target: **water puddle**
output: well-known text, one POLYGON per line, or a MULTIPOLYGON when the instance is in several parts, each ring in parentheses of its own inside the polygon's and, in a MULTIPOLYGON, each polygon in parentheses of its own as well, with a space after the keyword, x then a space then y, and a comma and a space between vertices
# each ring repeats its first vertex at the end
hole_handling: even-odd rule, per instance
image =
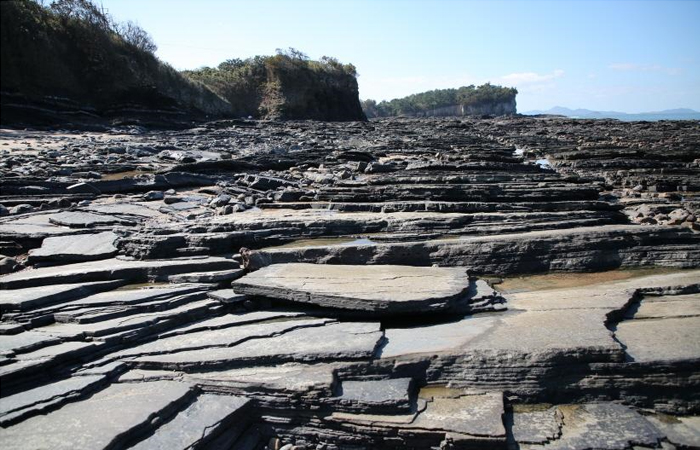
POLYGON ((336 245, 345 246, 368 245, 376 245, 375 242, 367 238, 343 237, 334 237, 330 238, 325 238, 303 239, 294 241, 277 246, 267 247, 262 250, 280 249, 301 248, 323 246, 332 246, 336 245))
POLYGON ((552 408, 555 405, 548 403, 536 403, 532 404, 513 404, 512 407, 514 413, 522 413, 539 412, 546 411, 552 408))
POLYGON ((152 283, 138 283, 125 285, 118 288, 113 291, 127 291, 145 289, 155 288, 172 287, 173 285, 167 282, 156 282, 152 283))
POLYGON ((506 277, 496 284, 497 290, 502 293, 514 293, 578 287, 647 276, 681 272, 681 269, 661 267, 618 269, 603 272, 583 273, 554 273, 513 277, 506 277))
POLYGON ((129 171, 119 172, 102 174, 101 180, 109 181, 112 180, 119 180, 127 178, 132 178, 137 177, 143 175, 150 174, 151 172, 140 170, 133 170, 129 171))
POLYGON ((429 385, 424 387, 419 390, 418 397, 424 399, 429 400, 436 397, 439 398, 454 398, 459 397, 465 395, 464 390, 449 387, 446 385, 429 385))

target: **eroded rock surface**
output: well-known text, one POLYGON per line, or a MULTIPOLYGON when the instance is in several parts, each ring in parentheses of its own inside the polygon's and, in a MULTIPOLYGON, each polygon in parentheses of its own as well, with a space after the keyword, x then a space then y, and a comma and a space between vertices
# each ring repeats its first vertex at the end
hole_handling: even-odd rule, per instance
POLYGON ((97 133, 0 130, 0 234, 0 440, 2 448, 325 449, 574 449, 691 448, 700 446, 700 299, 700 236, 697 232, 700 128, 696 122, 631 123, 514 117, 486 119, 391 119, 361 123, 220 121, 178 131, 151 131, 135 127, 97 133))
MULTIPOLYGON (((377 266, 326 265, 293 263, 268 266, 231 283, 235 293, 257 296, 325 307, 368 316, 414 314, 460 310, 469 312, 472 300, 479 301, 478 308, 485 309, 505 302, 490 292, 478 292, 476 282, 468 277, 466 270, 459 268, 427 268, 385 265, 377 266)), ((489 289, 482 286, 482 291, 489 289)))

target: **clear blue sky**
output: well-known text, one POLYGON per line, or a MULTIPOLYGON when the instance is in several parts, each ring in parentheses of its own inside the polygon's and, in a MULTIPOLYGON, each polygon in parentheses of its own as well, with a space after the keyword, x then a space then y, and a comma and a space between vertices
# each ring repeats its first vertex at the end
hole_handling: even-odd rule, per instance
POLYGON ((117 21, 134 20, 151 34, 159 47, 158 56, 180 70, 217 65, 224 59, 274 53, 277 48, 295 47, 315 59, 327 55, 355 65, 359 71, 360 98, 389 99, 427 90, 490 82, 519 88, 518 110, 547 109, 556 105, 577 108, 639 112, 684 107, 700 110, 700 1, 642 1, 580 0, 541 1, 373 0, 239 1, 229 0, 97 0, 117 21))

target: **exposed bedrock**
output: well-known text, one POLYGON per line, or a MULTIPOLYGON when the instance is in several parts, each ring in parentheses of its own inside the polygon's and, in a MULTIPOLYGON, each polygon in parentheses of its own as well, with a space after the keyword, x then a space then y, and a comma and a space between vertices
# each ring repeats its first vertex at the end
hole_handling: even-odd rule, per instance
POLYGON ((700 128, 696 122, 631 123, 514 117, 486 119, 390 119, 359 123, 220 121, 178 131, 123 127, 103 132, 0 130, 0 203, 0 440, 4 448, 79 448, 339 450, 384 449, 680 449, 700 447, 700 250, 698 185, 700 128))
POLYGON ((408 314, 473 312, 502 309, 505 301, 486 285, 470 278, 465 270, 460 268, 421 268, 417 267, 384 265, 374 267, 357 265, 320 265, 296 263, 273 265, 251 273, 232 283, 233 292, 255 297, 261 297, 340 310, 345 314, 352 314, 356 317, 399 316, 408 314))
POLYGON ((678 228, 656 228, 636 226, 603 226, 597 227, 542 231, 517 234, 401 243, 362 245, 311 246, 303 248, 286 248, 243 252, 243 257, 247 267, 253 269, 273 264, 289 262, 303 262, 333 264, 391 264, 465 266, 475 273, 488 274, 510 274, 543 272, 549 270, 572 271, 601 270, 623 267, 645 266, 696 267, 700 254, 700 236, 686 229, 678 228))

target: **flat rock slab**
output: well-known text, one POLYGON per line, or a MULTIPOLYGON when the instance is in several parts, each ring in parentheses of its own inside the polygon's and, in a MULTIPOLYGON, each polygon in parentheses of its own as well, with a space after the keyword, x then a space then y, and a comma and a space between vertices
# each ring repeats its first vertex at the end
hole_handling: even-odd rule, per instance
POLYGON ((504 413, 503 396, 501 392, 476 395, 468 395, 455 398, 434 398, 432 402, 428 402, 428 407, 407 428, 431 430, 440 430, 472 436, 478 436, 505 441, 506 431, 502 422, 502 417, 504 413))
POLYGON ((207 295, 211 298, 225 304, 236 303, 244 302, 247 298, 243 295, 234 293, 232 289, 222 289, 208 292, 207 295))
POLYGON ((441 311, 446 309, 467 295, 470 284, 466 270, 462 268, 446 268, 381 265, 377 266, 331 265, 320 265, 297 263, 270 265, 231 283, 235 292, 243 294, 317 305, 324 307, 358 311, 384 315, 441 311))
POLYGON ((29 261, 32 263, 41 261, 64 262, 76 262, 96 260, 109 258, 115 255, 118 251, 114 244, 118 236, 112 232, 101 232, 103 233, 73 235, 69 236, 51 237, 44 239, 40 248, 29 251, 29 261))
POLYGON ((562 420, 562 415, 555 406, 540 410, 532 407, 517 405, 521 408, 514 409, 512 430, 514 440, 520 444, 544 444, 559 438, 561 434, 562 420))
POLYGON ((342 393, 339 398, 340 406, 345 410, 351 411, 355 410, 366 413, 371 412, 380 412, 384 409, 388 413, 410 410, 411 391, 414 381, 410 378, 397 378, 395 379, 371 380, 347 380, 342 382, 342 393))
MULTIPOLYGON (((256 365, 275 364, 287 362, 308 362, 324 360, 355 360, 372 358, 383 337, 379 323, 344 322, 346 323, 329 323, 322 326, 292 327, 286 326, 287 332, 262 339, 250 339, 251 334, 250 329, 241 334, 240 343, 229 347, 210 347, 203 351, 201 347, 194 350, 179 351, 175 353, 163 353, 166 340, 175 349, 180 350, 182 343, 169 339, 154 342, 152 350, 157 354, 138 357, 129 362, 130 365, 147 369, 173 369, 189 371, 197 371, 201 369, 227 366, 231 368, 256 365)), ((212 345, 208 334, 202 334, 200 345, 212 345)), ((226 345, 233 342, 233 336, 225 337, 226 333, 220 333, 227 340, 221 345, 226 345)), ((284 328, 265 331, 284 331, 284 328)), ((220 330, 232 334, 232 330, 220 330)), ((266 326, 261 323, 258 327, 266 326)))
POLYGON ((581 405, 559 405, 558 409, 563 413, 563 424, 561 437, 546 444, 543 448, 550 450, 582 450, 594 448, 599 449, 627 449, 635 445, 655 447, 664 436, 661 432, 642 416, 634 410, 626 406, 612 403, 594 403, 581 405))
POLYGON ((152 435, 131 448, 141 450, 158 450, 204 448, 203 446, 235 422, 242 422, 245 426, 250 419, 251 401, 243 397, 223 395, 203 394, 198 397, 196 401, 173 419, 162 426, 152 435))
POLYGON ((231 269, 231 270, 203 272, 197 272, 172 275, 168 277, 168 281, 172 283, 218 283, 229 282, 241 277, 244 273, 244 269, 231 269))
POLYGON ((78 263, 60 266, 46 267, 38 269, 24 270, 0 277, 0 289, 13 289, 65 283, 111 280, 119 278, 137 283, 144 282, 148 280, 162 280, 171 275, 196 271, 210 270, 212 271, 237 269, 239 264, 233 259, 221 257, 203 257, 199 258, 136 261, 113 258, 104 260, 78 263))
POLYGON ((85 376, 76 376, 55 382, 20 393, 4 397, 0 403, 0 426, 4 427, 12 423, 21 421, 33 415, 37 415, 68 401, 98 388, 106 382, 106 375, 87 375, 85 376))
POLYGON ((121 446, 128 440, 148 430, 156 418, 166 416, 191 396, 190 385, 183 383, 160 381, 156 382, 132 384, 115 384, 97 393, 85 401, 68 404, 60 409, 49 414, 31 418, 15 426, 0 430, 0 439, 4 449, 44 449, 89 450, 121 446))
POLYGON ((0 336, 0 354, 6 355, 10 354, 30 352, 43 347, 61 342, 60 340, 54 337, 34 331, 27 331, 22 333, 8 336, 0 336))
POLYGON ((121 280, 108 281, 88 283, 56 284, 58 285, 31 287, 5 292, 0 297, 0 310, 4 313, 8 311, 22 311, 68 301, 86 296, 98 292, 116 288, 125 283, 121 280))
POLYGON ((624 321, 618 324, 615 334, 618 340, 625 345, 627 354, 636 362, 666 361, 676 361, 700 358, 700 317, 683 317, 679 318, 635 320, 624 321))
POLYGON ((271 366, 258 366, 217 371, 210 371, 198 373, 193 373, 187 377, 187 380, 199 385, 223 387, 235 391, 251 391, 270 390, 284 392, 288 394, 314 392, 321 393, 328 396, 332 395, 332 387, 335 382, 334 372, 339 365, 322 363, 314 364, 300 364, 291 363, 271 366))
POLYGON ((656 427, 659 431, 663 433, 671 444, 685 448, 696 448, 700 447, 700 416, 681 417, 657 415, 646 416, 646 419, 656 427))
POLYGON ((99 226, 124 225, 135 225, 135 222, 110 215, 97 214, 88 212, 74 211, 66 211, 49 216, 49 221, 54 224, 57 225, 67 226, 71 228, 89 228, 99 226))

